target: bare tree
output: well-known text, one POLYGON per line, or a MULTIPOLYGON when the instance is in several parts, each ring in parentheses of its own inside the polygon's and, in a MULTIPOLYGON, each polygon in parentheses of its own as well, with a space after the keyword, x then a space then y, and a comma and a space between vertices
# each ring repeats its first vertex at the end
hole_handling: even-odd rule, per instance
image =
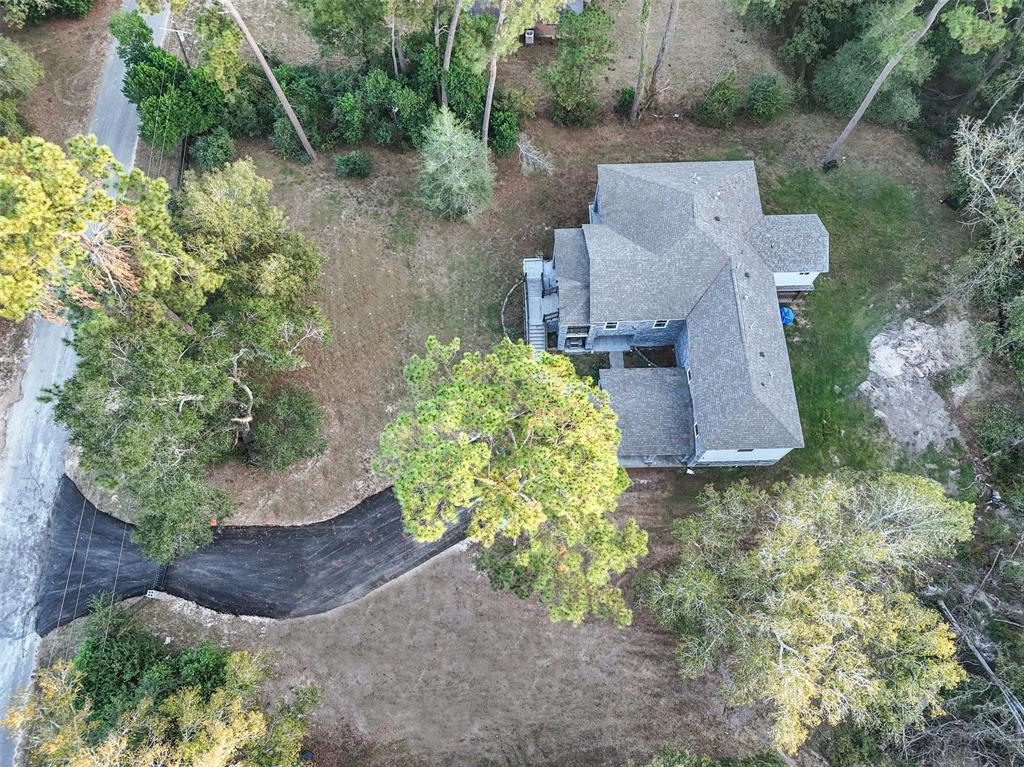
POLYGON ((822 162, 822 167, 827 170, 834 167, 839 150, 843 146, 859 123, 870 106, 879 91, 892 72, 899 64, 908 51, 914 47, 925 35, 934 23, 939 13, 950 0, 937 0, 921 28, 909 35, 897 52, 889 59, 876 79, 853 116, 826 154, 822 162))
POLYGON ((643 0, 640 12, 640 48, 637 80, 632 104, 629 113, 629 122, 634 125, 639 117, 644 97, 646 82, 646 62, 652 0, 643 0))
POLYGON ((555 168, 554 162, 550 156, 537 147, 526 133, 521 132, 518 137, 517 143, 520 159, 520 168, 523 175, 529 176, 536 172, 542 172, 548 175, 553 175, 555 168))

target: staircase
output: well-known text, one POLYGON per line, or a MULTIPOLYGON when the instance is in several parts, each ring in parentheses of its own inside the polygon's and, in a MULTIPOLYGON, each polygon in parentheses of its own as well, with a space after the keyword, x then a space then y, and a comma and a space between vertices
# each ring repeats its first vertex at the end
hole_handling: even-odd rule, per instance
POLYGON ((524 291, 524 332, 526 343, 538 353, 545 352, 547 345, 547 333, 544 321, 543 298, 543 261, 535 258, 523 260, 525 290, 524 291))

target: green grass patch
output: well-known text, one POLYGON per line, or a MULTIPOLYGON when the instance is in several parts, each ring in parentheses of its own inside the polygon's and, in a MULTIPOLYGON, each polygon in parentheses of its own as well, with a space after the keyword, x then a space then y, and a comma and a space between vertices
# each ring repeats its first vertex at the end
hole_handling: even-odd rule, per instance
POLYGON ((846 168, 825 175, 816 170, 800 170, 780 177, 764 191, 765 207, 772 213, 817 212, 830 233, 830 272, 818 278, 815 291, 796 307, 797 323, 787 330, 795 386, 804 432, 805 448, 791 453, 785 468, 802 473, 820 473, 843 467, 869 471, 893 464, 896 454, 883 426, 865 402, 851 396, 868 374, 868 348, 871 338, 913 304, 926 300, 933 292, 920 274, 941 272, 941 265, 952 258, 943 248, 953 239, 940 236, 935 227, 947 225, 911 191, 890 178, 846 168))

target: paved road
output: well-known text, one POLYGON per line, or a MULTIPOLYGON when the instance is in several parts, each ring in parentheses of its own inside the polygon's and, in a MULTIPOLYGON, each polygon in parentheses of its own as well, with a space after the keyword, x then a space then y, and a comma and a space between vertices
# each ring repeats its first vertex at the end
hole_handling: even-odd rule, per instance
POLYGON ((212 544, 179 559, 163 570, 148 560, 131 540, 132 526, 100 511, 87 501, 67 476, 60 482, 47 534, 47 553, 39 585, 36 629, 41 635, 86 613, 93 594, 112 591, 118 599, 141 595, 153 587, 223 613, 288 618, 320 613, 355 600, 420 565, 463 539, 465 530, 460 526, 451 527, 439 542, 417 543, 404 532, 399 504, 390 489, 377 493, 334 519, 302 526, 230 526, 221 529, 212 544))
MULTIPOLYGON (((53 423, 51 407, 36 400, 41 389, 65 380, 77 364, 73 353, 65 344, 68 328, 37 319, 34 324, 21 381, 21 399, 12 405, 7 415, 6 444, 0 456, 0 611, 0 707, 5 707, 11 693, 30 681, 38 638, 34 630, 34 593, 42 562, 42 541, 58 483, 63 474, 67 441, 64 431, 53 423)), ((127 166, 133 165, 137 141, 138 118, 135 108, 121 94, 124 64, 110 51, 89 129, 98 136, 100 143, 110 146, 117 158, 127 166)), ((14 766, 14 745, 5 732, 0 732, 0 767, 14 766)), ((147 18, 157 41, 162 41, 169 18, 167 12, 147 18)), ((137 5, 133 0, 126 0, 124 8, 131 11, 137 5)))

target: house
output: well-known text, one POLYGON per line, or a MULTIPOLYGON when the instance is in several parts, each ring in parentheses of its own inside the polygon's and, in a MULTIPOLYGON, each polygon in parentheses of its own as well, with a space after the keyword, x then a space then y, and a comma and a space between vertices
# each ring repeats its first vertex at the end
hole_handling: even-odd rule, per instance
POLYGON ((599 386, 608 393, 622 433, 618 459, 625 467, 770 465, 804 443, 778 302, 813 289, 815 278, 829 267, 829 236, 817 215, 764 215, 752 161, 599 165, 597 191, 589 209, 589 223, 578 228, 555 230, 552 259, 524 259, 526 341, 539 351, 554 349, 570 354, 609 352, 612 368, 599 371, 599 386), (674 366, 624 368, 623 352, 660 347, 674 366))

